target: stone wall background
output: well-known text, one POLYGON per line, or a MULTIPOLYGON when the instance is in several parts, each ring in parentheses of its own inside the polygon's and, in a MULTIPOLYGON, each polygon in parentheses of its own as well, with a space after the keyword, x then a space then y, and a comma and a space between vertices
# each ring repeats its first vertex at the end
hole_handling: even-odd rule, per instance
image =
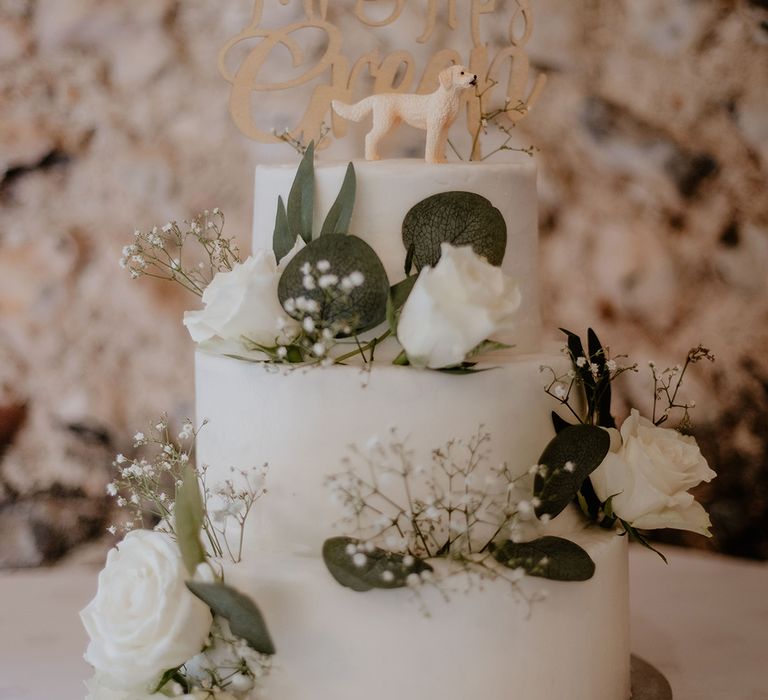
MULTIPOLYGON (((192 348, 179 316, 195 301, 172 288, 129 279, 115 264, 133 229, 191 216, 205 208, 219 207, 227 213, 227 229, 246 243, 250 226, 252 164, 264 151, 244 142, 226 113, 228 89, 214 65, 218 48, 247 23, 253 2, 245 0, 0 0, 0 567, 47 564, 91 540, 99 553, 110 540, 102 534, 114 516, 104 494, 115 452, 130 452, 130 436, 162 413, 179 418, 193 413, 192 348)), ((719 359, 713 367, 696 368, 687 387, 700 406, 695 415, 697 434, 719 478, 701 492, 715 521, 716 539, 680 538, 684 542, 749 557, 768 558, 768 227, 768 4, 763 0, 536 0, 537 30, 530 51, 535 67, 550 74, 549 85, 533 116, 519 127, 521 144, 539 146, 542 265, 545 324, 582 330, 592 323, 615 351, 631 351, 634 359, 673 365, 700 341, 709 344, 719 359)), ((623 405, 649 406, 651 394, 645 373, 621 384, 623 405)))

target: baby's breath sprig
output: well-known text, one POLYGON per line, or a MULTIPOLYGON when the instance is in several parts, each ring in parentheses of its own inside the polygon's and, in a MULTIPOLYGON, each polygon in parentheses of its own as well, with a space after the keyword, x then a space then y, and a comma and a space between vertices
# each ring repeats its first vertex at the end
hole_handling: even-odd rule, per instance
POLYGON ((666 422, 673 410, 682 410, 683 414, 678 427, 679 431, 691 428, 690 410, 695 407, 695 400, 681 403, 678 396, 686 374, 690 366, 704 360, 714 362, 715 358, 709 349, 700 344, 688 352, 684 364, 659 370, 654 362, 648 362, 654 382, 654 394, 652 420, 655 425, 659 426, 666 422), (659 414, 659 402, 666 404, 659 414))
MULTIPOLYGON (((185 420, 179 433, 173 436, 167 416, 163 417, 145 432, 137 432, 133 438, 133 447, 145 453, 132 459, 118 453, 113 463, 118 475, 107 487, 107 493, 116 499, 118 507, 125 509, 128 515, 120 529, 125 532, 159 523, 160 528, 175 537, 173 516, 177 489, 181 486, 185 470, 192 459, 197 436, 206 423, 197 428, 189 419, 185 420)), ((263 484, 267 467, 239 471, 239 483, 244 485, 236 488, 230 479, 213 489, 207 485, 207 465, 196 468, 205 507, 203 526, 203 535, 213 556, 221 557, 226 553, 236 564, 241 558, 246 520, 254 504, 264 492, 263 484), (230 543, 227 530, 234 521, 238 530, 234 547, 230 543)), ((118 530, 118 525, 111 525, 107 530, 114 535, 118 530)))
POLYGON ((637 364, 623 364, 628 359, 627 355, 610 356, 608 347, 602 347, 593 356, 575 355, 570 347, 566 346, 562 350, 571 360, 572 368, 564 373, 558 373, 552 366, 541 366, 539 370, 549 375, 544 391, 556 400, 564 407, 581 423, 592 424, 595 418, 595 407, 600 405, 603 394, 616 379, 626 372, 638 372, 637 364), (587 415, 582 412, 580 399, 586 391, 587 415), (591 377, 592 381, 586 383, 585 376, 591 377))
MULTIPOLYGON (((272 135, 293 148, 299 155, 304 156, 308 149, 309 145, 302 140, 293 136, 287 127, 280 130, 273 128, 271 130, 272 135)), ((320 131, 319 138, 315 141, 315 145, 318 149, 323 146, 331 131, 331 127, 324 121, 320 124, 320 131)))
POLYGON ((345 513, 341 523, 360 543, 360 554, 376 546, 401 555, 420 559, 446 558, 460 565, 460 570, 477 572, 483 578, 502 578, 517 588, 524 571, 500 570, 491 556, 492 544, 515 535, 519 522, 533 518, 535 503, 519 498, 517 487, 529 474, 514 475, 506 464, 494 467, 488 464, 490 436, 482 427, 469 441, 453 440, 433 452, 429 466, 418 463, 415 454, 393 428, 387 443, 373 437, 364 448, 352 447, 350 456, 343 460, 346 470, 327 479, 327 485, 345 513))
POLYGON ((156 226, 146 232, 138 230, 134 231, 134 241, 123 248, 120 266, 128 271, 133 279, 144 276, 178 283, 186 289, 199 296, 217 273, 232 270, 235 264, 240 262, 240 254, 234 239, 223 236, 224 214, 217 208, 211 211, 206 210, 189 221, 170 222, 161 227, 156 226), (194 253, 189 252, 189 242, 195 242, 200 249, 194 253))
POLYGON ((290 342, 267 347, 245 339, 247 348, 266 353, 273 362, 318 364, 327 366, 359 354, 367 365, 370 358, 365 354, 370 343, 362 344, 353 331, 359 320, 352 314, 342 314, 342 318, 336 318, 329 310, 350 308, 350 294, 366 282, 362 272, 355 271, 341 278, 333 272, 331 264, 328 260, 320 260, 314 264, 307 262, 300 268, 303 276, 302 285, 307 294, 289 298, 284 303, 285 311, 300 324, 300 331, 290 342), (331 357, 331 351, 338 343, 355 343, 356 350, 338 358, 331 357), (341 340, 338 336, 351 336, 351 340, 341 340))
MULTIPOLYGON (((480 105, 480 111, 479 122, 474 132, 471 148, 470 155, 466 160, 477 160, 484 161, 496 154, 503 151, 511 151, 523 153, 531 157, 541 150, 533 145, 526 147, 515 147, 510 145, 514 137, 514 126, 504 122, 503 118, 515 113, 523 116, 527 114, 529 108, 527 104, 519 99, 515 104, 509 96, 505 97, 503 106, 487 110, 484 107, 484 100, 488 92, 492 90, 499 82, 491 79, 484 89, 476 92, 480 105), (491 128, 498 130, 503 135, 503 141, 492 150, 486 154, 477 158, 479 143, 481 136, 487 136, 491 128)), ((449 139, 448 144, 456 156, 461 160, 465 160, 451 141, 449 139)))

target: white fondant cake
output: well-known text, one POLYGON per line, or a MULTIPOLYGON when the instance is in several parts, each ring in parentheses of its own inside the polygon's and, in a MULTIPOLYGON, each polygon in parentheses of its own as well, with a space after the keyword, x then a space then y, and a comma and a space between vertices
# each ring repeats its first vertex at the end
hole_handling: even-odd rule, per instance
MULTIPOLYGON (((321 546, 343 514, 323 484, 328 476, 342 471, 342 460, 349 444, 361 445, 394 427, 422 459, 453 438, 468 439, 482 425, 491 436, 489 464, 506 462, 514 473, 525 473, 554 434, 549 413, 557 404, 545 394, 539 365, 564 367, 562 355, 541 348, 537 286, 535 169, 530 165, 453 164, 433 166, 411 160, 356 164, 358 189, 351 232, 367 240, 383 261, 392 284, 403 278, 402 219, 413 204, 439 191, 464 190, 480 193, 502 212, 509 231, 504 269, 519 280, 523 294, 513 351, 493 356, 486 363, 496 369, 471 376, 456 376, 376 362, 368 373, 353 365, 285 371, 198 350, 196 358, 197 416, 210 421, 198 438, 198 463, 209 465, 208 478, 213 484, 233 477, 229 468, 268 463, 267 491, 252 513, 243 561, 226 572, 228 580, 258 601, 269 623, 279 653, 262 689, 267 700, 304 700, 317 697, 338 700, 433 699, 626 700, 629 696, 628 602, 626 538, 585 524, 570 509, 542 528, 548 534, 562 534, 581 545, 595 561, 596 573, 589 581, 564 583, 531 578, 521 583, 525 591, 547 590, 548 597, 530 611, 504 580, 485 580, 463 571, 449 580, 449 596, 425 586, 419 603, 410 589, 355 592, 336 583, 322 561, 321 546)), ((277 197, 288 193, 296 168, 269 166, 256 170, 254 247, 270 248, 277 197)), ((337 193, 345 167, 317 164, 315 217, 321 221, 337 193)))

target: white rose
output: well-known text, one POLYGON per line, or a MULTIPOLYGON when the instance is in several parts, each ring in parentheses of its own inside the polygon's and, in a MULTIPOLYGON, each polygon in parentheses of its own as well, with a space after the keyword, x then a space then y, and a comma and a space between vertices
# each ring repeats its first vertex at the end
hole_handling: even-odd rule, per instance
POLYGON ((203 292, 202 300, 206 307, 202 310, 185 312, 183 321, 194 341, 199 343, 216 337, 225 340, 239 340, 243 335, 261 345, 272 346, 278 337, 284 337, 288 330, 296 327, 296 323, 286 314, 279 301, 277 291, 282 268, 299 249, 298 244, 278 267, 273 251, 258 250, 244 262, 236 265, 231 271, 218 273, 203 292))
POLYGON ((444 242, 440 260, 434 268, 423 268, 402 311, 397 330, 397 336, 412 364, 434 368, 450 367, 460 364, 477 345, 511 326, 511 318, 521 303, 521 295, 517 284, 498 268, 476 254, 471 247, 454 247, 444 242))
POLYGON ((176 544, 168 534, 155 531, 137 530, 129 533, 117 547, 108 553, 106 566, 99 575, 97 595, 81 613, 82 621, 91 639, 84 658, 99 671, 109 674, 116 682, 127 689, 150 683, 165 671, 180 665, 200 652, 206 642, 212 622, 210 609, 186 588, 185 581, 189 578, 176 544))
POLYGON ((703 481, 709 481, 717 475, 709 467, 693 437, 683 435, 675 430, 658 427, 634 410, 622 425, 620 434, 613 429, 611 450, 599 468, 592 473, 591 478, 596 493, 603 502, 613 495, 612 506, 615 514, 638 529, 674 528, 709 535, 710 520, 705 510, 688 491, 703 481))

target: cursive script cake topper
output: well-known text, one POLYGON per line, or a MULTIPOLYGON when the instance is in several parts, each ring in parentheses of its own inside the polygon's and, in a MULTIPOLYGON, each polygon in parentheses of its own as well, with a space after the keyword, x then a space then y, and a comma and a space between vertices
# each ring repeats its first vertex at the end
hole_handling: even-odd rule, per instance
POLYGON ((235 124, 248 138, 268 144, 285 140, 275 133, 275 126, 281 126, 293 139, 320 142, 329 120, 333 136, 342 137, 349 124, 332 111, 331 102, 355 103, 360 97, 360 90, 369 87, 366 94, 401 93, 429 93, 437 87, 440 72, 453 65, 465 65, 478 77, 476 89, 462 94, 462 111, 473 146, 473 157, 479 157, 482 120, 488 101, 505 106, 496 110, 509 127, 522 120, 538 99, 545 83, 545 75, 532 76, 526 47, 533 30, 533 16, 529 0, 350 0, 256 0, 250 24, 221 48, 218 67, 225 80, 231 84, 230 111, 235 124), (468 48, 464 56, 455 48, 437 47, 419 66, 413 49, 394 49, 384 56, 378 44, 356 57, 348 56, 350 28, 373 32, 394 27, 398 38, 408 36, 424 50, 436 36, 462 36, 468 48), (265 126, 257 123, 256 104, 263 105, 264 94, 297 90, 309 90, 309 100, 292 124, 265 126), (281 26, 265 26, 265 4, 275 13, 282 8, 293 9, 290 22, 281 26), (289 64, 295 75, 280 79, 265 67, 278 63, 281 67, 289 64), (322 36, 322 42, 311 51, 302 46, 302 38, 322 36), (501 10, 507 10, 501 40, 489 41, 491 34, 498 36, 501 10), (231 68, 235 48, 248 51, 238 66, 231 68))

